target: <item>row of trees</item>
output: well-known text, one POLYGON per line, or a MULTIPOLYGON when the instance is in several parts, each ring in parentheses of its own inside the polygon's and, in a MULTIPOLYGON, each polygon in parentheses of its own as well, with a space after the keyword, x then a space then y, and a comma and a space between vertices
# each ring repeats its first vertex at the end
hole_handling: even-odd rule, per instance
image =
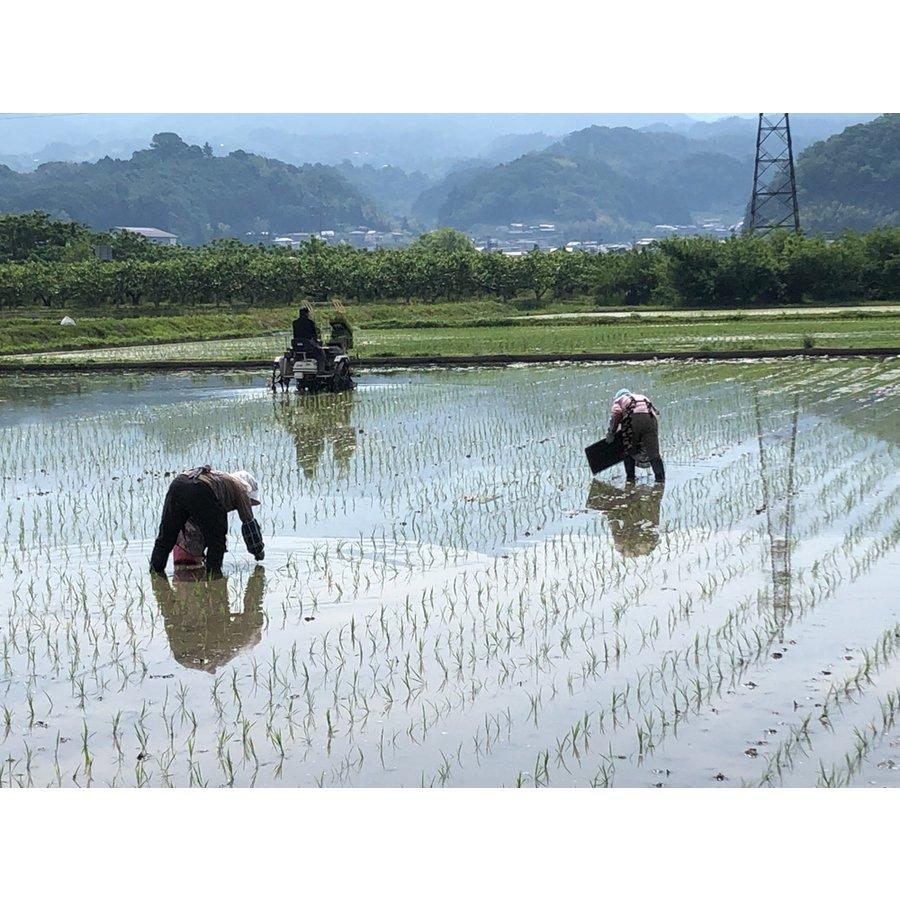
POLYGON ((199 306, 284 305, 308 298, 320 301, 335 297, 351 301, 453 300, 477 297, 516 298, 537 303, 579 296, 593 296, 599 304, 655 304, 719 307, 786 303, 900 299, 900 227, 847 236, 833 242, 793 235, 770 238, 740 237, 723 242, 702 238, 669 239, 648 249, 605 255, 564 252, 533 252, 514 259, 497 253, 478 253, 462 242, 453 250, 425 240, 405 250, 365 251, 329 246, 315 239, 293 252, 250 247, 236 242, 219 242, 200 249, 169 252, 146 260, 138 255, 105 263, 93 258, 75 262, 34 260, 0 264, 0 308, 45 307, 83 309, 151 305, 188 309, 199 306))

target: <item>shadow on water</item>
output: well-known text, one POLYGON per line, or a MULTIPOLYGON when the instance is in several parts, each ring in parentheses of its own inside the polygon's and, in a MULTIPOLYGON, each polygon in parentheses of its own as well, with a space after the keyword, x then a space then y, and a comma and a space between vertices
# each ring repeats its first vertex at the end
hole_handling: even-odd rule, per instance
POLYGON ((604 513, 608 521, 616 550, 624 557, 638 557, 650 554, 660 542, 659 527, 661 502, 664 491, 664 484, 641 485, 627 486, 623 489, 602 481, 592 480, 585 505, 589 509, 604 513))
POLYGON ((279 393, 273 396, 273 407, 275 420, 290 435, 295 447, 297 466, 309 480, 315 478, 327 446, 330 442, 337 476, 346 476, 357 445, 357 429, 350 422, 353 411, 353 391, 347 391, 339 394, 302 395, 290 392, 279 393))
POLYGON ((244 592, 242 612, 234 613, 230 608, 228 592, 228 577, 208 580, 203 569, 176 570, 171 583, 167 577, 154 576, 152 580, 154 594, 162 615, 172 655, 179 664, 187 668, 213 673, 243 650, 256 646, 261 638, 264 619, 262 604, 265 587, 265 569, 258 565, 249 578, 244 592))

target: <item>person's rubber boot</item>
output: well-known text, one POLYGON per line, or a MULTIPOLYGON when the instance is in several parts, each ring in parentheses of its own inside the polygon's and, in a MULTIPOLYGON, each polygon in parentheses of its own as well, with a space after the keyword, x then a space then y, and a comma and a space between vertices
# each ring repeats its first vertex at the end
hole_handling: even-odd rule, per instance
POLYGON ((661 483, 665 481, 665 471, 663 462, 661 458, 651 459, 650 464, 657 483, 661 483))

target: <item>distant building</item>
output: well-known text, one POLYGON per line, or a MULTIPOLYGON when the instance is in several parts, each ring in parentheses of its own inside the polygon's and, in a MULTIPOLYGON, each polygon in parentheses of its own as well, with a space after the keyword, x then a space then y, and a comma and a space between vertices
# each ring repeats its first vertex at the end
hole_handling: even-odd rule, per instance
MULTIPOLYGON (((373 250, 381 248, 398 248, 408 246, 415 236, 406 231, 383 232, 361 226, 340 226, 332 230, 323 230, 315 233, 316 238, 331 246, 346 245, 362 250, 373 250)), ((275 236, 270 242, 277 247, 288 247, 292 249, 298 249, 312 236, 307 232, 296 232, 275 236)))
POLYGON ((128 232, 140 235, 153 243, 162 245, 173 246, 177 245, 178 242, 177 235, 152 227, 116 226, 111 231, 128 232))

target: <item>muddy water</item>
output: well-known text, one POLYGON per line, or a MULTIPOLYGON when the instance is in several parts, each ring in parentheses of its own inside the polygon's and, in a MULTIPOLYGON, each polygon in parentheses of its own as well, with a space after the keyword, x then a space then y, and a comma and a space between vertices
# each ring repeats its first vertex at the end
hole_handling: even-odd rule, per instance
POLYGON ((776 362, 543 367, 383 374, 363 378, 355 394, 335 397, 270 396, 252 374, 0 379, 0 781, 4 785, 616 786, 895 785, 900 781, 900 593, 897 361, 776 362), (200 462, 255 471, 262 485, 266 559, 259 567, 245 553, 234 521, 223 580, 210 584, 187 576, 151 579, 146 563, 170 473, 200 462), (601 433, 610 395, 623 384, 648 392, 663 411, 662 440, 669 478, 663 491, 646 482, 628 489, 619 470, 592 482, 581 449, 601 433))

